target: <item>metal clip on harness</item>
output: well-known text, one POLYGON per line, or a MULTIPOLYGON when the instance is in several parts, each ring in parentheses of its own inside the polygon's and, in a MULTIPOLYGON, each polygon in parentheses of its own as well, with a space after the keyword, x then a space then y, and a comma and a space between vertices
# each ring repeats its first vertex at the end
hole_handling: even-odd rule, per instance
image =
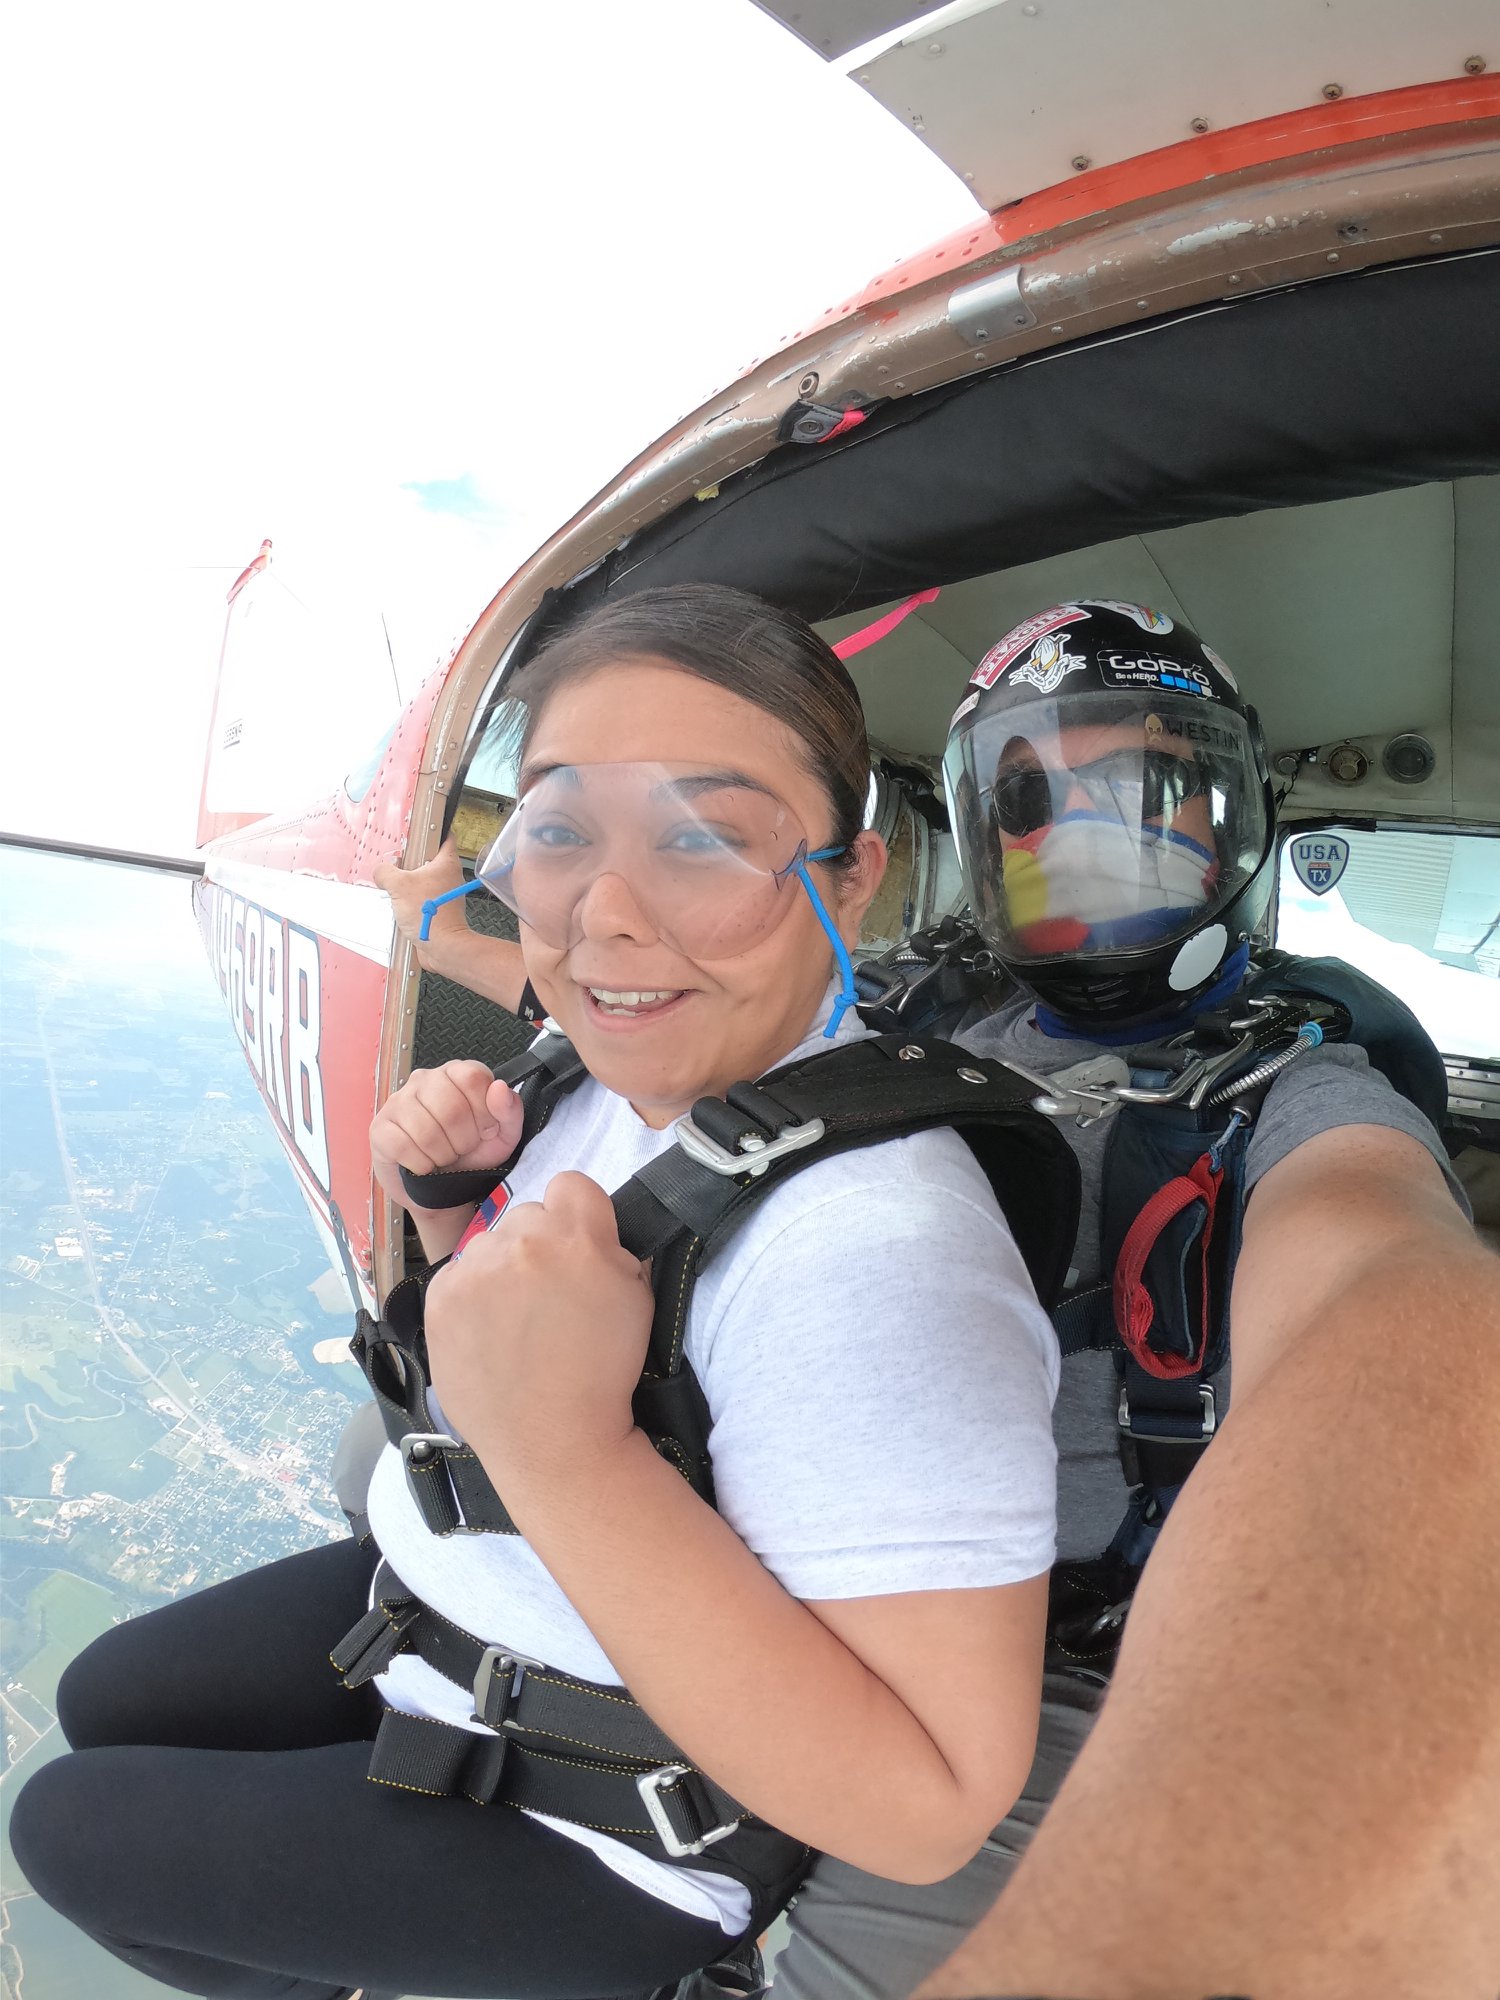
MULTIPOLYGON (((1324 1029, 1305 1008, 1279 999, 1250 998, 1248 1014, 1229 1023, 1234 1042, 1210 1054, 1188 1058, 1172 1081, 1157 1086, 1129 1084, 1127 1068, 1118 1057, 1095 1057, 1045 1078, 1010 1060, 1009 1066, 1040 1090, 1032 1108, 1051 1118, 1074 1117, 1080 1125, 1090 1125, 1125 1104, 1156 1106, 1186 1102, 1188 1109, 1215 1108, 1254 1096, 1294 1061, 1324 1040, 1324 1029), (1261 1050, 1268 1049, 1290 1032, 1292 1041, 1228 1084, 1219 1081, 1261 1050), (1113 1063, 1126 1073, 1120 1081, 1108 1076, 1113 1063)), ((1185 1043, 1170 1045, 1172 1054, 1185 1043)))
POLYGON ((750 1132, 740 1138, 738 1152, 731 1151, 700 1129, 689 1115, 677 1121, 674 1129, 677 1142, 689 1157, 712 1172, 721 1176, 760 1175, 777 1159, 816 1143, 823 1138, 826 1128, 823 1120, 815 1118, 786 1128, 777 1136, 768 1138, 750 1132))

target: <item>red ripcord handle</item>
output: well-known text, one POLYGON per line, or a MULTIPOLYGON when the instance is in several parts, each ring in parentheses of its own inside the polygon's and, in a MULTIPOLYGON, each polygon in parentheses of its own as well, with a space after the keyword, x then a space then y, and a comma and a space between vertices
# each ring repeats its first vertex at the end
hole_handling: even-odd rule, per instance
POLYGON ((1117 1261, 1113 1284, 1113 1304, 1116 1327, 1128 1351, 1141 1368, 1158 1379, 1179 1379, 1200 1371, 1208 1339, 1209 1285, 1208 1258, 1223 1170, 1213 1166, 1210 1155, 1204 1153, 1187 1173, 1166 1184, 1147 1202, 1128 1231, 1117 1261), (1194 1358, 1157 1353, 1146 1344, 1156 1311, 1141 1278, 1150 1255, 1165 1227, 1188 1206, 1201 1199, 1207 1212, 1199 1248, 1202 1282, 1199 1344, 1194 1358))

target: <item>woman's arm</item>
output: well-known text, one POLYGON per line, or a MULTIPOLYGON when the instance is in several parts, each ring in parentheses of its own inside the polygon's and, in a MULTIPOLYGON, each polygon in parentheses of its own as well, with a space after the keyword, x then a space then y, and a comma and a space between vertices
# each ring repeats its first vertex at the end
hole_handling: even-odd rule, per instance
POLYGON ((390 896, 399 933, 413 944, 421 968, 456 982, 516 1013, 527 981, 520 945, 472 930, 467 922, 465 898, 443 905, 433 916, 427 941, 421 939, 422 903, 462 884, 463 874, 456 844, 450 836, 430 863, 408 870, 387 862, 375 870, 374 883, 390 896))
MULTIPOLYGON (((474 1243, 428 1292, 427 1334, 434 1381, 443 1404, 494 1477, 522 1533, 580 1612, 637 1699, 681 1748, 754 1812, 803 1840, 873 1872, 911 1881, 937 1880, 964 1864, 1020 1793, 1033 1753, 1039 1703, 1046 1577, 988 1587, 924 1589, 806 1603, 793 1596, 633 1426, 629 1401, 644 1355, 653 1302, 639 1266, 619 1245, 609 1199, 581 1174, 555 1176, 543 1203, 513 1206, 501 1229, 474 1243)), ((795 1397, 793 1366, 786 1358, 767 1394, 795 1397)), ((844 1539, 845 1528, 810 1521, 808 1543, 844 1539)), ((1004 1452, 1003 1411, 983 1431, 995 1453, 1004 1452)), ((882 1519, 874 1524, 873 1544, 902 1536, 882 1519)), ((879 1454, 879 1436, 859 1447, 879 1454)))
POLYGON ((872 1873, 910 1882, 938 1881, 964 1865, 1019 1795, 1035 1750, 1046 1604, 1046 1577, 987 1589, 935 1591, 809 1604, 794 1599, 637 1430, 612 1449, 521 1471, 506 1454, 506 1501, 521 1531, 586 1620, 637 1700, 697 1764, 757 1815, 807 1843, 872 1873))

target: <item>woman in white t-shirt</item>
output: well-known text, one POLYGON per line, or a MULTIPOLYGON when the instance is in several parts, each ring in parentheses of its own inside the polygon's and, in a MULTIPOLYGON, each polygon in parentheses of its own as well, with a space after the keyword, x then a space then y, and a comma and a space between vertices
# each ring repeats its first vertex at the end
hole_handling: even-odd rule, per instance
POLYGON ((518 1100, 474 1062, 414 1074, 377 1114, 370 1141, 380 1183, 412 1212, 429 1258, 463 1252, 431 1280, 424 1307, 434 1422, 476 1453, 519 1533, 430 1533, 397 1450, 385 1450, 369 1489, 373 1549, 342 1542, 234 1579, 104 1635, 65 1675, 58 1709, 73 1752, 37 1774, 18 1805, 16 1844, 34 1887, 121 1957, 186 1992, 341 2000, 355 1992, 590 1997, 666 1985, 763 1925, 794 1889, 802 1845, 904 1881, 938 1880, 966 1863, 1021 1790, 1034 1746, 1054 1514, 1054 1340, 984 1175, 952 1131, 931 1131, 819 1160, 770 1194, 705 1262, 686 1317, 685 1353, 708 1402, 715 1505, 708 1505, 636 1428, 631 1409, 653 1315, 648 1276, 620 1244, 610 1194, 673 1143, 672 1126, 700 1098, 863 1031, 831 976, 881 879, 882 843, 862 826, 869 758, 857 695, 842 665, 804 623, 733 590, 685 586, 626 599, 569 628, 517 680, 528 714, 517 814, 488 876, 521 913, 525 976, 589 1070, 506 1175, 509 1200, 487 1230, 463 1209, 413 1209, 400 1173, 502 1168, 520 1134, 518 1100), (460 1743, 491 1736, 468 1689, 406 1649, 351 1695, 324 1657, 367 1608, 380 1557, 413 1597, 507 1661, 545 1662, 556 1684, 628 1690, 653 1726, 768 1834, 770 1863, 717 1866, 582 1818, 367 1782, 376 1724, 395 1710, 460 1743))

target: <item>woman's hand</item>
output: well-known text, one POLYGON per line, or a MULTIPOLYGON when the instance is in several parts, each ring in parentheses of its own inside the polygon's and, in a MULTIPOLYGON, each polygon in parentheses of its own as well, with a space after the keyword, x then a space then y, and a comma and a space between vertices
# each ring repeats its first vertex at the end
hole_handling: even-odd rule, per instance
POLYGON ((415 1215, 448 1213, 417 1210, 404 1191, 399 1169, 404 1166, 415 1174, 494 1168, 498 1170, 519 1143, 524 1112, 518 1096, 480 1061, 452 1061, 435 1070, 414 1069, 407 1081, 379 1109, 369 1131, 372 1162, 377 1180, 392 1200, 415 1215))
POLYGON ((578 1172, 554 1175, 542 1202, 516 1204, 433 1280, 426 1293, 425 1322, 431 1378, 445 1413, 479 1453, 506 1495, 531 1473, 544 1481, 584 1458, 592 1462, 618 1448, 634 1429, 631 1401, 645 1358, 653 1311, 652 1293, 643 1265, 620 1245, 611 1200, 596 1183, 578 1172))
MULTIPOLYGON (((408 941, 419 946, 419 958, 426 952, 421 943, 422 903, 463 885, 463 873, 456 842, 450 834, 430 863, 406 870, 393 863, 383 863, 374 870, 374 884, 389 895, 398 931, 408 941)), ((469 929, 461 900, 456 900, 435 912, 431 924, 432 937, 464 934, 469 929)))

